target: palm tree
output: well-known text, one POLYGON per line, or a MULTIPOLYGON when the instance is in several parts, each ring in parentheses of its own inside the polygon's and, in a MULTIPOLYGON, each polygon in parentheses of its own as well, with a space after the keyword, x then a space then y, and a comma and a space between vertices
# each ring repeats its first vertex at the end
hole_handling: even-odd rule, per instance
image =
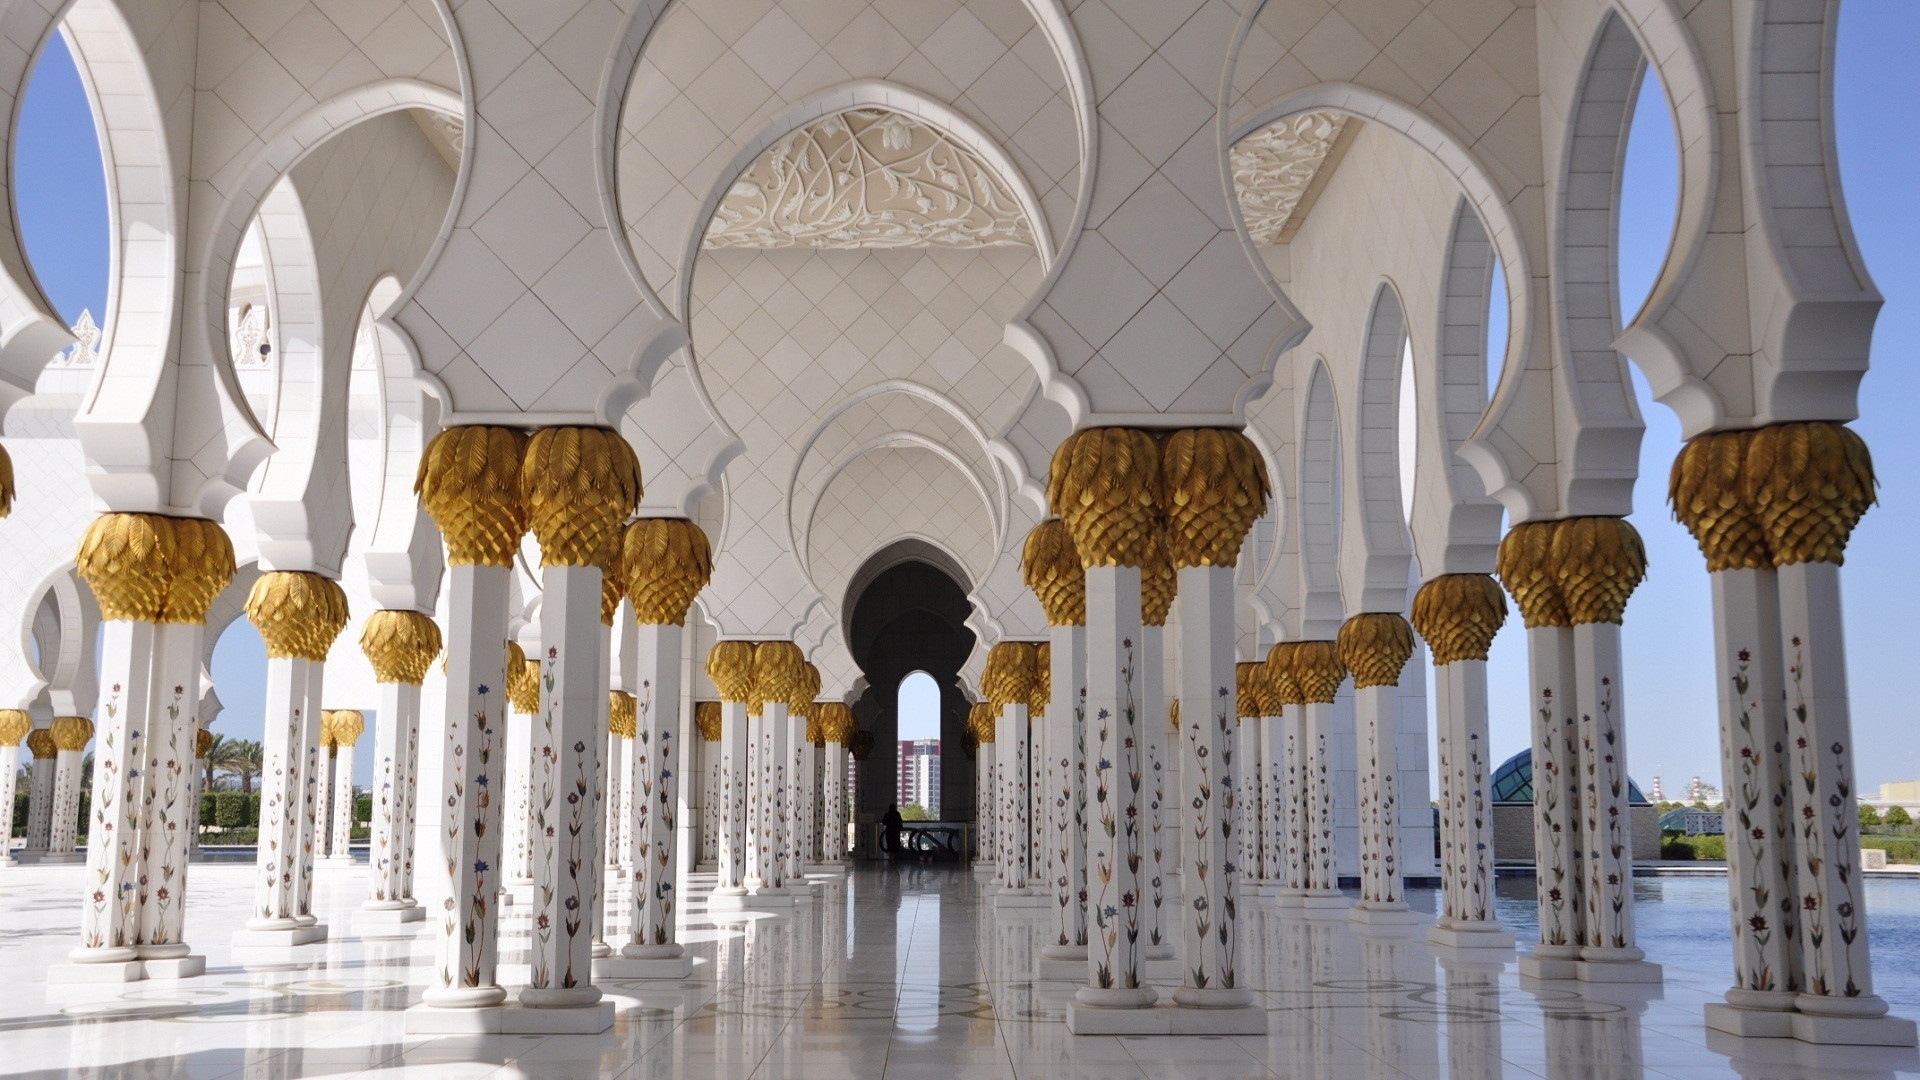
POLYGON ((251 793, 254 779, 263 770, 263 749, 259 741, 232 739, 217 734, 207 756, 209 781, 215 773, 226 773, 237 777, 242 792, 251 793))

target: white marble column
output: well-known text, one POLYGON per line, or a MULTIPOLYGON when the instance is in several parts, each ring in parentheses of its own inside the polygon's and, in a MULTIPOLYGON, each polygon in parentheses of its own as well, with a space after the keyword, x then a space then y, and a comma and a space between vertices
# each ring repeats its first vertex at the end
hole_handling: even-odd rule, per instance
POLYGON ((329 861, 345 865, 352 864, 351 844, 355 813, 354 759, 355 743, 336 741, 331 781, 333 800, 330 816, 331 836, 329 847, 329 861))
POLYGON ((1707 1005, 1707 1025, 1733 1034, 1789 1038, 1801 972, 1793 790, 1797 785, 1789 744, 1778 584, 1774 569, 1732 569, 1711 573, 1726 818, 1726 846, 1734 977, 1723 1006, 1707 1005))
POLYGON ((717 737, 708 741, 706 730, 701 731, 700 759, 704 774, 701 796, 700 864, 717 866, 719 855, 719 842, 725 806, 721 766, 723 750, 717 715, 720 709, 720 702, 696 703, 696 712, 704 705, 711 704, 716 717, 712 734, 717 737))
POLYGON ((1260 726, 1258 704, 1244 699, 1238 703, 1233 749, 1234 779, 1232 795, 1234 810, 1233 832, 1236 842, 1233 858, 1236 871, 1236 896, 1261 879, 1259 829, 1260 801, 1260 726))
POLYGON ((743 698, 721 702, 721 738, 717 743, 718 773, 715 823, 716 843, 716 883, 712 896, 735 904, 745 894, 748 869, 749 805, 753 788, 749 744, 751 729, 747 703, 743 698))
POLYGON ((627 810, 631 843, 627 853, 631 888, 628 938, 619 951, 620 960, 607 962, 607 971, 622 977, 683 978, 691 973, 691 960, 677 939, 679 896, 676 814, 679 804, 681 705, 681 663, 684 626, 670 624, 635 624, 637 659, 635 738, 631 740, 633 791, 627 810))
POLYGON ((1075 991, 1078 1004, 1101 1008, 1136 1008, 1151 1005, 1158 995, 1142 981, 1141 912, 1142 797, 1145 761, 1140 734, 1141 569, 1136 566, 1095 565, 1087 568, 1086 701, 1088 948, 1088 983, 1075 991))
POLYGON ((1004 703, 996 718, 995 759, 998 798, 996 855, 998 895, 1025 896, 1032 894, 1029 837, 1030 830, 1029 763, 1028 707, 1024 701, 1004 703))
POLYGON ((786 728, 787 744, 785 758, 788 765, 783 877, 790 888, 805 889, 808 823, 810 808, 810 769, 812 746, 807 736, 807 717, 804 710, 794 708, 795 702, 789 702, 786 728))
POLYGON ((1533 818, 1539 938, 1529 955, 1521 958, 1520 972, 1537 978, 1576 978, 1582 929, 1582 817, 1580 812, 1579 735, 1575 699, 1573 630, 1566 626, 1540 625, 1527 627, 1530 679, 1534 703, 1532 761, 1533 818))
POLYGON ((1801 977, 1796 1007, 1805 1017, 1795 1022, 1795 1037, 1807 1041, 1840 1043, 1870 1042, 1913 1046, 1916 1033, 1912 1022, 1886 1016, 1887 1003, 1874 993, 1868 943, 1866 890, 1859 859, 1857 803, 1858 771, 1851 727, 1839 567, 1837 561, 1793 563, 1777 567, 1786 699, 1786 722, 1792 774, 1802 781, 1791 786, 1791 816, 1800 824, 1794 847, 1798 880, 1801 977))
MULTIPOLYGON (((847 862, 847 789, 846 782, 847 751, 844 743, 830 739, 825 746, 822 781, 824 800, 822 828, 823 862, 830 867, 843 868, 847 862)), ((991 808, 990 787, 982 786, 976 794, 976 808, 991 808)), ((991 754, 985 753, 987 771, 991 771, 991 754)), ((982 751, 988 750, 992 744, 983 744, 982 751)))
POLYGON ((1141 640, 1139 738, 1143 748, 1146 778, 1142 796, 1146 803, 1142 815, 1145 821, 1143 876, 1144 955, 1147 960, 1169 959, 1174 956, 1170 926, 1168 879, 1177 862, 1178 833, 1165 827, 1168 819, 1178 820, 1178 813, 1168 807, 1172 792, 1167 766, 1168 740, 1164 628, 1161 624, 1143 625, 1141 640))
POLYGON ((1335 797, 1332 767, 1334 712, 1333 701, 1310 701, 1302 705, 1304 745, 1304 780, 1306 792, 1307 884, 1304 899, 1308 907, 1344 907, 1348 904, 1339 891, 1335 853, 1335 797))
POLYGON ((532 827, 533 812, 532 783, 533 762, 532 745, 533 715, 508 706, 506 699, 502 697, 505 755, 502 769, 505 811, 503 817, 503 866, 500 881, 508 888, 520 886, 530 889, 533 880, 532 827))
POLYGON ((1399 852, 1400 812, 1397 759, 1398 715, 1396 705, 1398 687, 1391 684, 1358 688, 1355 692, 1356 720, 1361 799, 1362 867, 1361 901, 1353 910, 1356 920, 1379 922, 1384 915, 1405 916, 1405 921, 1413 921, 1413 914, 1404 900, 1399 852))
POLYGON ((1486 660, 1463 657, 1434 667, 1437 702, 1436 715, 1442 741, 1443 874, 1445 907, 1429 939, 1445 945, 1503 948, 1513 945, 1513 939, 1495 917, 1494 843, 1490 783, 1491 775, 1486 660))
POLYGON ((184 978, 205 972, 205 956, 195 955, 184 939, 184 912, 188 881, 188 850, 192 829, 191 808, 205 627, 202 621, 163 624, 159 629, 155 676, 156 704, 144 742, 145 754, 141 817, 140 931, 138 948, 147 978, 184 978))
MULTIPOLYGON (((53 779, 48 851, 50 863, 81 861, 77 854, 81 789, 85 781, 83 774, 85 748, 93 730, 92 722, 80 717, 55 717, 52 728, 58 748, 53 779)), ((130 751, 122 750, 116 756, 120 768, 129 770, 130 751)), ((136 706, 130 693, 122 696, 123 708, 133 710, 136 706)), ((142 735, 149 705, 143 704, 138 708, 142 718, 142 735)), ((131 793, 128 798, 137 798, 137 782, 126 781, 131 793)), ((142 664, 142 676, 151 676, 151 664, 142 664)), ((101 759, 97 752, 95 767, 97 777, 101 759)), ((134 729, 128 729, 128 738, 136 738, 134 729)), ((96 788, 95 806, 100 796, 96 788)), ((137 804, 129 812, 138 813, 137 804)), ((151 634, 144 640, 153 641, 151 634)))
POLYGON ((20 742, 32 728, 31 720, 24 710, 0 710, 0 814, 4 815, 5 832, 0 837, 0 868, 17 865, 12 856, 12 826, 21 746, 20 742))
MULTIPOLYGON (((369 856, 369 894, 358 919, 368 923, 407 923, 425 919, 425 911, 412 892, 412 840, 415 830, 413 794, 417 772, 421 702, 421 681, 425 675, 424 665, 375 660, 379 694, 375 730, 373 802, 369 856)), ((438 635, 435 631, 433 652, 438 653, 438 635)), ((403 614, 425 620, 409 611, 403 614)))
POLYGON ((1046 783, 1044 832, 1046 857, 1044 887, 1052 913, 1051 940, 1041 954, 1050 959, 1085 960, 1088 946, 1087 803, 1086 645, 1087 631, 1085 625, 1063 624, 1049 627, 1049 652, 1051 699, 1039 724, 1046 783))
POLYGON ((315 664, 298 656, 270 656, 267 664, 266 707, 254 911, 244 930, 236 932, 236 942, 243 945, 293 945, 317 939, 299 919, 299 891, 303 862, 300 851, 302 839, 301 818, 308 804, 306 792, 307 689, 315 664))
POLYGON ((1295 694, 1283 703, 1281 720, 1283 765, 1282 776, 1284 887, 1281 906, 1297 906, 1311 888, 1310 856, 1312 840, 1308 799, 1310 758, 1307 741, 1305 704, 1295 694))
POLYGON ((49 851, 55 855, 73 851, 76 827, 79 765, 88 734, 97 734, 86 868, 86 892, 81 915, 81 946, 68 955, 74 965, 97 966, 98 981, 119 981, 140 978, 137 947, 140 909, 136 883, 144 869, 138 850, 143 740, 153 726, 154 682, 160 663, 160 629, 155 623, 108 618, 101 630, 99 725, 96 733, 91 723, 79 717, 55 717, 52 727, 58 750, 49 851))
POLYGON ((1228 866, 1237 840, 1231 833, 1235 765, 1232 753, 1237 710, 1234 653, 1236 639, 1233 567, 1216 565, 1179 568, 1177 602, 1180 716, 1180 803, 1185 830, 1180 856, 1183 897, 1181 925, 1181 986, 1172 993, 1177 1004, 1206 1008, 1238 1008, 1252 1004, 1252 993, 1240 986, 1235 872, 1228 866))
MULTIPOLYGON (((499 955, 498 908, 501 814, 496 787, 501 775, 506 697, 506 647, 510 566, 454 563, 447 568, 447 682, 444 723, 445 741, 440 750, 446 801, 433 822, 439 829, 451 907, 441 916, 437 979, 422 995, 428 1009, 470 1009, 502 1005, 507 995, 496 979, 499 955)), ((409 1018, 410 1030, 421 1030, 432 1022, 429 1015, 409 1018)))
POLYGON ((784 701, 767 700, 759 717, 749 717, 752 736, 752 768, 756 797, 749 803, 747 889, 756 897, 778 898, 787 896, 785 854, 788 823, 787 806, 790 762, 787 705, 784 701))
POLYGON ((980 729, 976 731, 976 768, 975 819, 976 855, 973 869, 976 876, 986 876, 998 880, 997 842, 999 838, 997 774, 996 760, 997 730, 989 706, 984 702, 977 702, 972 707, 975 712, 984 714, 980 729))
MULTIPOLYGON (((1581 960, 1588 964, 1638 964, 1646 956, 1635 944, 1633 913, 1633 861, 1625 723, 1625 701, 1620 626, 1612 622, 1577 623, 1573 628, 1582 781, 1583 903, 1581 960)), ((1634 981, 1658 981, 1660 971, 1649 964, 1634 981)))
POLYGON ((531 943, 531 985, 518 996, 520 1005, 530 1008, 574 1008, 597 1004, 602 996, 591 975, 595 871, 604 857, 593 830, 599 805, 599 751, 605 737, 606 669, 600 620, 602 573, 600 566, 546 565, 542 567, 541 713, 533 725, 535 831, 533 839, 535 881, 531 943))
POLYGON ((23 854, 30 861, 43 861, 49 853, 58 749, 51 731, 46 728, 37 728, 27 736, 27 745, 32 757, 32 768, 29 791, 29 808, 23 854))
POLYGON ((303 747, 298 815, 298 841, 294 849, 297 865, 295 880, 295 916, 301 926, 324 937, 326 929, 312 910, 315 857, 321 825, 323 765, 319 736, 321 722, 325 668, 324 661, 310 661, 306 673, 302 731, 303 747))

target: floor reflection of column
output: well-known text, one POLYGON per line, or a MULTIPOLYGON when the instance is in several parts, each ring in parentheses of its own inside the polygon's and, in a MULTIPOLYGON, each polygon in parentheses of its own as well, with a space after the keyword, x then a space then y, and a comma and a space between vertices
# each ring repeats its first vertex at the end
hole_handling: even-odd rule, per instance
MULTIPOLYGON (((1439 1011, 1419 1004, 1424 997, 1430 1003, 1431 964, 1423 950, 1410 946, 1408 937, 1374 932, 1361 934, 1362 977, 1367 985, 1367 1007, 1364 1011, 1365 1046, 1372 1059, 1369 1072, 1386 1080, 1397 1080, 1401 1077, 1439 1077, 1439 1011)), ((1486 1072, 1453 1073, 1462 1078, 1492 1075, 1486 1072)))
POLYGON ((1500 1002, 1500 977, 1505 962, 1454 957, 1443 953, 1438 957, 1444 979, 1448 1075, 1455 1077, 1482 1077, 1499 1075, 1503 1071, 1500 1002))
POLYGON ((1505 1059, 1545 1074, 1546 1080, 1643 1080, 1646 1074, 1641 1018, 1647 1009, 1646 998, 1659 993, 1657 987, 1612 986, 1584 993, 1553 989, 1528 991, 1543 1012, 1544 1058, 1538 1065, 1526 1059, 1532 1057, 1519 1047, 1504 1047, 1505 1059), (1603 991, 1611 1000, 1588 996, 1603 991))

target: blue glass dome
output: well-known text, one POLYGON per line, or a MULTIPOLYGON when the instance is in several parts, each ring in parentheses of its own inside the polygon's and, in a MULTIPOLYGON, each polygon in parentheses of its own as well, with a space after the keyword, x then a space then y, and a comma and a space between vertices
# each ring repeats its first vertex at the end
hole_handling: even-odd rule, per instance
MULTIPOLYGON (((1527 748, 1514 755, 1496 769, 1492 777, 1490 788, 1494 804, 1507 803, 1531 804, 1533 800, 1531 748, 1527 748)), ((1651 805, 1636 783, 1629 778, 1629 805, 1651 805)))

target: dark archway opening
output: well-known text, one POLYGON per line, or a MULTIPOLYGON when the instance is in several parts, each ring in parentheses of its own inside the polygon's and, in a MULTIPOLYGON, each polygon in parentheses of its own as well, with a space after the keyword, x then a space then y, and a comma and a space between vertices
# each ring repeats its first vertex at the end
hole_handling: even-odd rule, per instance
POLYGON ((859 726, 874 735, 875 749, 859 767, 857 816, 863 824, 876 821, 899 792, 899 684, 911 674, 924 671, 940 689, 941 820, 971 821, 975 813, 974 770, 971 756, 962 744, 970 702, 961 689, 960 670, 974 649, 975 636, 965 623, 971 612, 964 572, 942 551, 922 542, 908 540, 893 544, 870 557, 850 583, 844 606, 849 650, 864 675, 852 707, 859 726))

